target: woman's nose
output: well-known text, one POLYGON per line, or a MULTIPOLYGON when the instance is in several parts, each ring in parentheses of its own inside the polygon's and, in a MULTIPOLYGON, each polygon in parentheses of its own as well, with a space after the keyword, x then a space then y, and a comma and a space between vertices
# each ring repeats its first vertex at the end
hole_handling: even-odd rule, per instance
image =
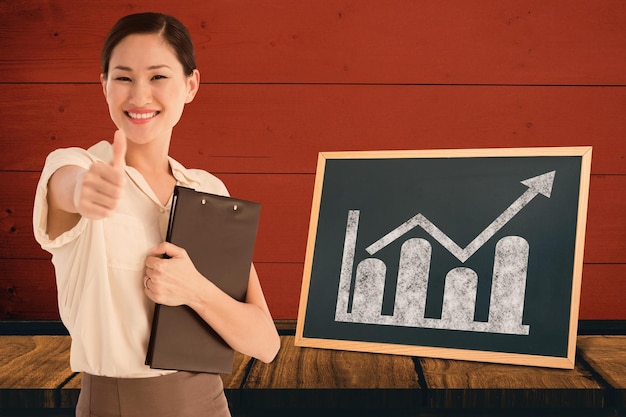
POLYGON ((139 107, 152 102, 152 93, 151 88, 149 83, 141 81, 137 81, 133 83, 130 94, 129 102, 139 107))

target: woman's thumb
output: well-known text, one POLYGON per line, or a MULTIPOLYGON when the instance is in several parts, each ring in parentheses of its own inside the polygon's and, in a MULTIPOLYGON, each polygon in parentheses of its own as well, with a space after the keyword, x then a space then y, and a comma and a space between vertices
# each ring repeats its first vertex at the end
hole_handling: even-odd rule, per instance
POLYGON ((125 160, 127 145, 127 138, 122 130, 117 130, 114 135, 113 148, 113 157, 112 166, 122 168, 125 166, 125 160))

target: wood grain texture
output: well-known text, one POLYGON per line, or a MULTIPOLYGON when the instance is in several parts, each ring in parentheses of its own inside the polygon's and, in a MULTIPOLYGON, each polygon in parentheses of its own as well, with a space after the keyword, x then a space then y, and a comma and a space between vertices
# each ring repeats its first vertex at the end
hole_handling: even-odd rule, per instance
POLYGON ((59 319, 56 283, 53 264, 48 260, 33 259, 29 260, 19 259, 0 259, 0 298, 0 319, 29 319, 36 320, 59 319))
POLYGON ((56 389, 61 386, 72 374, 69 368, 69 355, 70 341, 68 337, 60 336, 1 336, 0 341, 0 408, 52 408, 56 407, 58 400, 56 389))
MULTIPOLYGON (((5 259, 0 261, 0 270, 4 272, 0 277, 0 318, 5 319, 28 320, 59 320, 56 296, 56 286, 52 265, 48 260, 25 260, 5 259)), ((626 306, 623 302, 623 295, 626 291, 626 264, 587 264, 584 266, 579 319, 584 320, 619 320, 626 316, 626 306)), ((273 317, 277 319, 295 319, 297 316, 303 269, 303 263, 257 263, 256 265, 264 292, 273 317)))
POLYGON ((236 351, 234 357, 233 370, 231 374, 226 374, 222 375, 223 384, 226 390, 236 390, 240 388, 244 383, 247 375, 248 367, 250 366, 250 362, 253 360, 250 356, 244 355, 236 351))
MULTIPOLYGON (((7 259, 0 259, 0 320, 59 320, 57 301, 57 291, 53 265, 49 260, 7 259)), ((299 294, 302 276, 302 264, 276 263, 255 263, 273 319, 284 319, 295 318, 299 300, 294 294, 299 294)))
POLYGON ((75 407, 78 401, 79 396, 82 382, 82 373, 75 372, 67 382, 60 387, 59 392, 59 408, 71 409, 75 407))
POLYGON ((624 301, 624 294, 626 294, 626 264, 586 264, 583 268, 583 278, 581 292, 581 299, 579 317, 582 320, 620 320, 626 317, 626 307, 624 301))
MULTIPOLYGON (((254 256, 254 262, 302 262, 306 243, 306 233, 308 225, 312 194, 313 175, 254 174, 222 174, 218 176, 226 183, 232 196, 260 202, 262 209, 254 256)), ((50 254, 42 250, 34 238, 32 220, 34 195, 39 173, 14 171, 4 172, 0 171, 0 226, 0 259, 50 259, 50 254)))
MULTIPOLYGON (((194 102, 187 106, 183 118, 175 128, 171 148, 171 154, 186 166, 200 168, 216 173, 315 173, 318 152, 363 150, 569 146, 593 146, 592 174, 626 175, 626 143, 622 140, 626 135, 626 125, 622 119, 626 106, 626 87, 512 86, 352 85, 262 84, 203 84, 194 102)), ((0 170, 38 171, 42 168, 46 155, 56 148, 73 146, 88 147, 100 140, 111 140, 115 129, 109 117, 99 84, 0 84, 0 96, 19 97, 19 100, 0 100, 0 136, 5 150, 0 156, 0 170)))
MULTIPOLYGON (((220 178, 227 184, 233 196, 261 202, 262 210, 254 256, 254 262, 300 263, 304 261, 315 175, 259 174, 219 174, 220 178)), ((592 175, 591 180, 584 261, 588 263, 626 263, 626 219, 623 215, 626 210, 626 200, 621 190, 626 189, 626 176, 610 176, 592 175)), ((15 259, 50 259, 49 255, 35 242, 32 230, 32 210, 34 191, 39 174, 28 172, 0 172, 0 208, 0 243, 0 258, 15 259), (20 188, 13 185, 20 184, 20 188)))
POLYGON ((626 84, 626 29, 626 10, 619 0, 576 1, 562 0, 548 2, 533 0, 467 2, 463 0, 448 1, 444 8, 437 2, 397 0, 365 0, 357 2, 308 0, 295 2, 266 0, 253 2, 220 0, 207 3, 184 1, 173 3, 166 0, 138 1, 112 0, 97 14, 75 2, 47 2, 9 1, 0 3, 0 19, 3 29, 0 47, 7 55, 0 63, 0 76, 4 82, 88 82, 96 79, 99 70, 98 53, 107 31, 121 15, 148 9, 176 14, 189 28, 196 44, 199 67, 205 71, 204 79, 216 82, 275 82, 306 83, 349 82, 460 84, 488 83, 539 84, 626 84))
POLYGON ((39 262, 50 258, 33 242, 30 219, 35 184, 47 154, 58 147, 88 146, 101 139, 111 139, 114 130, 99 84, 99 52, 108 28, 122 15, 150 9, 177 15, 189 28, 195 43, 202 84, 199 93, 174 131, 172 155, 189 167, 199 167, 220 175, 235 195, 264 203, 254 262, 268 272, 261 276, 271 310, 277 318, 296 318, 316 162, 319 151, 560 146, 590 145, 594 146, 580 318, 585 319, 626 319, 626 305, 619 300, 626 254, 626 199, 626 140, 626 3, 620 0, 525 0, 472 2, 452 0, 444 5, 422 0, 357 1, 218 0, 210 2, 152 0, 112 0, 95 13, 77 0, 39 2, 17 0, 0 2, 0 145, 0 318, 58 318, 51 267, 39 262))
MULTIPOLYGON (((418 376, 413 359, 409 357, 295 348, 292 336, 281 336, 281 350, 273 363, 265 364, 255 361, 247 374, 250 357, 236 354, 233 376, 223 378, 231 406, 241 412, 339 410, 408 410, 426 415, 462 409, 470 414, 474 410, 490 410, 494 412, 517 412, 542 410, 549 415, 578 410, 599 415, 623 408, 626 368, 626 337, 584 336, 578 338, 579 353, 584 361, 571 371, 433 359, 416 359, 423 375, 424 386, 419 385, 418 376)), ((11 408, 45 409, 74 407, 80 390, 81 375, 69 371, 69 336, 1 336, 0 343, 0 414, 11 408)))
POLYGON ((225 394, 231 409, 236 409, 241 407, 241 388, 245 383, 249 369, 255 359, 235 351, 233 370, 232 374, 222 376, 225 394))
POLYGON ((281 407, 303 409, 340 409, 352 407, 365 408, 401 409, 414 407, 420 403, 421 397, 418 380, 413 361, 410 357, 302 348, 294 347, 294 336, 282 336, 279 354, 272 364, 264 364, 258 361, 254 363, 244 386, 242 406, 254 409, 269 409, 281 407))
POLYGON ((572 370, 563 370, 445 360, 422 358, 420 362, 426 383, 428 406, 434 408, 494 408, 515 409, 552 408, 595 409, 605 407, 605 389, 600 383, 594 380, 590 371, 579 364, 572 370))
POLYGON ((620 256, 620 252, 626 256, 626 216, 623 215, 626 211, 626 176, 617 176, 601 175, 592 177, 589 193, 589 206, 587 216, 587 229, 585 249, 585 261, 595 263, 625 263, 624 257, 620 256))
POLYGON ((590 336, 583 336, 578 338, 578 347, 580 356, 609 384, 614 393, 615 408, 626 409, 626 336, 600 336, 596 337, 590 336))
MULTIPOLYGON (((297 313, 314 179, 312 175, 258 174, 220 174, 234 195, 261 202, 263 206, 254 257, 270 307, 275 318, 295 318, 297 313)), ((40 174, 33 172, 12 172, 0 172, 0 271, 0 313, 3 318, 30 319, 43 319, 58 318, 54 273, 49 254, 37 246, 32 233, 32 206, 35 184, 40 174)), ((626 315, 626 306, 621 299, 626 258, 626 200, 620 190, 626 189, 626 176, 592 175, 591 182, 581 300, 580 319, 623 319, 626 315)))
POLYGON ((272 316, 275 320, 292 319, 296 319, 299 302, 299 295, 302 281, 303 263, 295 263, 291 264, 283 263, 279 264, 267 263, 257 263, 256 266, 264 293, 267 302, 272 316))

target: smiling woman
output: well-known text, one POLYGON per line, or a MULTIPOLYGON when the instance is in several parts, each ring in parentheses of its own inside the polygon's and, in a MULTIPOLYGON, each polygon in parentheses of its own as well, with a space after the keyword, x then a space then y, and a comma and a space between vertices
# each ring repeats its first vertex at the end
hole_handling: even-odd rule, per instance
POLYGON ((111 31, 103 47, 101 83, 111 118, 117 127, 112 145, 104 140, 86 150, 77 148, 58 149, 48 156, 37 189, 34 213, 35 236, 42 247, 51 253, 57 276, 60 315, 72 338, 71 366, 74 371, 85 373, 76 415, 163 416, 230 415, 219 375, 156 369, 145 366, 145 360, 154 304, 190 306, 234 349, 267 362, 274 359, 280 342, 254 267, 251 265, 245 302, 239 302, 222 291, 198 272, 184 249, 164 242, 173 189, 176 184, 219 195, 229 195, 222 181, 204 170, 187 169, 168 155, 173 128, 181 118, 185 105, 193 100, 199 88, 199 72, 196 68, 191 40, 185 27, 173 17, 154 13, 145 13, 123 17, 111 31))
MULTIPOLYGON (((182 115, 185 104, 190 103, 196 95, 199 85, 199 71, 194 69, 187 75, 174 50, 159 34, 132 34, 121 40, 110 56, 110 69, 102 73, 101 80, 111 117, 117 127, 124 130, 131 143, 146 145, 153 141, 158 141, 154 146, 169 146, 172 130, 182 115)), ((161 166, 166 166, 165 161, 161 161, 161 166)))

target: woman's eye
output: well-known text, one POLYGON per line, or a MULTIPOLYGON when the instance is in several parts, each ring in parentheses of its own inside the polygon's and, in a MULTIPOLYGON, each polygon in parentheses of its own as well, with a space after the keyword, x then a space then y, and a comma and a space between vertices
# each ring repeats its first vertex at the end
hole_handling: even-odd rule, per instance
POLYGON ((151 79, 156 80, 166 79, 168 77, 161 75, 156 75, 151 79))
POLYGON ((115 80, 124 82, 128 82, 132 80, 129 77, 121 76, 120 77, 116 77, 115 80))

